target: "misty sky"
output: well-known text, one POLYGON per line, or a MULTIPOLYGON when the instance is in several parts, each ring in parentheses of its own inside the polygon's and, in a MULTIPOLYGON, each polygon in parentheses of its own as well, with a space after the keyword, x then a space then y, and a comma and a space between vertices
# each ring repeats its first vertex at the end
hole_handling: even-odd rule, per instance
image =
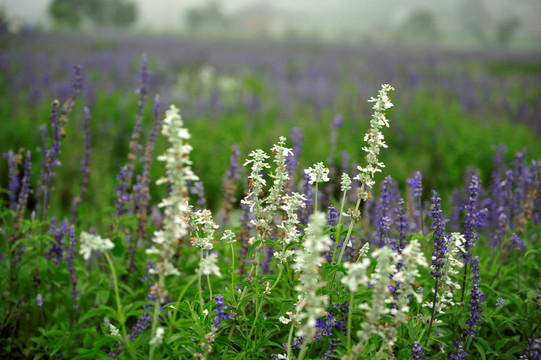
MULTIPOLYGON (((302 20, 304 24, 312 28, 322 30, 339 27, 354 27, 359 28, 373 26, 395 26, 405 19, 412 10, 419 9, 426 9, 436 13, 439 25, 447 26, 456 20, 456 10, 460 3, 468 0, 313 0, 312 0, 221 0, 222 7, 226 13, 233 14, 255 4, 268 4, 280 14, 293 15, 302 20)), ((162 30, 166 29, 181 30, 184 26, 182 13, 190 7, 207 4, 209 0, 130 0, 137 3, 139 12, 137 29, 162 30)), ((482 0, 494 18, 511 14, 523 20, 538 24, 537 18, 541 18, 541 0, 482 0)), ((0 0, 0 8, 4 9, 10 18, 17 18, 46 26, 50 24, 48 17, 47 10, 51 0, 0 0)))

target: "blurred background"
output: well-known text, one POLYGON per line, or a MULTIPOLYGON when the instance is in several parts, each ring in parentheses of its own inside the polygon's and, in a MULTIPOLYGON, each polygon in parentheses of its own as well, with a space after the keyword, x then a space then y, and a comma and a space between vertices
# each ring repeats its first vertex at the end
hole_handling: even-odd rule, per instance
POLYGON ((332 1, 288 0, 116 0, 0 0, 2 30, 12 32, 31 31, 37 29, 76 29, 86 31, 128 30, 138 33, 180 34, 220 38, 299 38, 324 41, 383 43, 432 44, 451 46, 513 46, 532 47, 541 45, 541 2, 537 0, 385 0, 378 1, 360 0, 336 0, 332 1))
MULTIPOLYGON (((541 157, 541 0, 335 0, 331 1, 241 0, 216 1, 174 0, 0 0, 0 154, 13 150, 22 160, 25 150, 32 150, 33 185, 39 181, 43 150, 52 146, 51 103, 55 98, 64 104, 76 88, 78 96, 65 128, 52 208, 61 218, 69 209, 74 197, 78 194, 85 139, 89 127, 92 147, 87 197, 80 208, 82 221, 96 225, 101 211, 114 203, 119 184, 118 175, 130 152, 130 138, 139 130, 134 177, 141 172, 143 152, 155 121, 172 102, 179 106, 192 136, 194 170, 201 178, 207 206, 215 211, 222 206, 224 173, 231 167, 232 146, 238 146, 241 165, 253 148, 270 149, 281 135, 288 137, 288 146, 296 146, 300 187, 303 168, 323 160, 336 177, 344 171, 356 176, 356 165, 363 162, 362 142, 373 110, 367 100, 376 94, 382 83, 390 83, 397 89, 391 96, 395 107, 390 110, 391 128, 384 133, 389 146, 380 157, 387 166, 377 183, 390 174, 404 190, 406 179, 419 169, 423 173, 425 190, 438 189, 448 207, 452 193, 456 202, 471 174, 477 171, 485 184, 490 184, 494 164, 530 162, 541 157), (74 65, 82 65, 82 89, 74 85, 74 65), (90 126, 85 125, 84 107, 89 108, 90 126)), ((162 164, 153 164, 152 180, 164 175, 162 164)), ((238 178, 236 202, 243 196, 244 177, 238 178)), ((152 199, 162 198, 165 190, 151 185, 152 199)), ((159 136, 155 155, 162 152, 168 144, 159 136)), ((332 202, 337 188, 330 187, 326 196, 332 202)), ((0 174, 7 174, 7 160, 0 163, 0 174)), ((8 188, 7 176, 2 177, 0 187, 8 188)))

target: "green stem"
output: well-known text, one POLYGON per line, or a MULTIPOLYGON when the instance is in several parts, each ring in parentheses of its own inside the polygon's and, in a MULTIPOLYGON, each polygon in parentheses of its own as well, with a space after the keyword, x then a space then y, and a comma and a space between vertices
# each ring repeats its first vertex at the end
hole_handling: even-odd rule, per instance
POLYGON ((299 353, 298 360, 302 360, 306 354, 306 353, 308 349, 307 343, 308 345, 308 343, 305 338, 305 341, 303 341, 303 344, 299 353))
MULTIPOLYGON (((256 313, 255 317, 254 322, 248 336, 248 339, 251 339, 251 337, 255 328, 264 302, 262 298, 261 301, 257 307, 256 308, 256 313)), ((279 272, 278 276, 273 285, 269 288, 268 292, 270 293, 275 287, 278 283, 282 275, 283 271, 283 265, 282 265, 279 272)), ((258 301, 258 299, 255 300, 258 301)))
MULTIPOLYGON (((348 230, 348 232, 344 241, 342 244, 342 248, 340 254, 337 264, 338 265, 340 264, 344 254, 346 246, 348 243, 350 237, 353 230, 353 227, 355 223, 355 219, 352 217, 348 230)), ((360 205, 361 200, 360 196, 357 201, 355 209, 355 213, 357 213, 360 205)))
POLYGON ((294 326, 294 320, 292 320, 290 329, 288 337, 287 348, 287 359, 291 359, 291 343, 293 334, 294 326))
POLYGON ((519 256, 518 251, 519 250, 515 251, 516 255, 517 271, 517 291, 520 292, 520 273, 519 256))
POLYGON ((466 263, 464 267, 463 281, 462 285, 461 302, 462 303, 463 303, 465 295, 465 291, 467 279, 467 273, 468 263, 466 263))
POLYGON ((421 197, 418 197, 419 213, 419 224, 421 229, 421 233, 424 239, 425 234, 424 232, 423 215, 422 208, 422 204, 421 197))
POLYGON ((235 254, 234 250, 233 243, 231 243, 231 283, 231 287, 233 299, 234 301, 235 295, 234 277, 235 273, 235 254))
POLYGON ((315 189, 315 196, 314 209, 314 213, 316 213, 318 208, 318 182, 316 182, 315 189))
POLYGON ((120 299, 118 284, 117 276, 115 267, 110 255, 107 251, 104 254, 106 258, 110 268, 112 275, 116 301, 118 314, 118 319, 121 325, 122 332, 124 341, 132 359, 136 360, 135 352, 131 347, 131 343, 127 335, 125 324, 125 318, 122 306, 120 299))
MULTIPOLYGON (((204 302, 203 303, 202 287, 202 283, 201 279, 202 277, 201 264, 198 271, 198 278, 199 294, 201 306, 201 308, 203 308, 204 302)), ((203 260, 203 250, 201 250, 200 255, 200 265, 203 260)))
POLYGON ((336 227, 335 236, 335 243, 331 264, 334 264, 335 258, 337 251, 337 249, 338 243, 341 237, 340 235, 341 233, 341 224, 343 209, 345 201, 346 195, 346 191, 344 191, 343 194, 341 203, 340 212, 338 223, 336 227))
POLYGON ((352 314, 354 306, 353 302, 354 300, 354 295, 352 291, 350 291, 350 298, 348 316, 348 324, 347 341, 347 345, 348 355, 351 355, 351 336, 352 318, 352 314))
POLYGON ((438 279, 437 277, 435 287, 435 292, 433 304, 432 311, 429 328, 428 327, 427 337, 426 339, 423 347, 426 347, 429 339, 430 338, 430 334, 433 323, 433 322, 435 315, 435 310, 437 298, 438 288, 439 277, 438 279))
POLYGON ((187 290, 197 279, 197 278, 195 275, 185 286, 179 295, 179 296, 176 302, 176 310, 173 314, 173 316, 170 327, 172 331, 176 321, 176 317, 178 310, 179 305, 180 307, 180 303, 187 290))
POLYGON ((209 286, 210 299, 214 298, 213 297, 212 289, 210 279, 210 275, 207 274, 206 276, 207 280, 208 288, 209 286))

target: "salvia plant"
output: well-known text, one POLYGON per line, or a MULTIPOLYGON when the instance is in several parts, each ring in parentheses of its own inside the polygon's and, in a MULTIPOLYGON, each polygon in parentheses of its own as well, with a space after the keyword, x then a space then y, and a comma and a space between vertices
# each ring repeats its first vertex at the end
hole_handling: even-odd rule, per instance
POLYGON ((446 203, 437 191, 425 192, 422 173, 414 169, 412 178, 402 185, 388 175, 378 186, 379 174, 388 171, 379 155, 386 150, 385 131, 392 123, 386 112, 392 107, 390 85, 382 85, 376 97, 369 100, 373 112, 366 133, 359 138, 360 157, 353 171, 348 159, 340 172, 334 158, 344 117, 337 116, 331 129, 332 155, 325 161, 302 168, 299 157, 304 138, 298 128, 291 132, 292 146, 282 135, 269 150, 256 149, 248 153, 242 167, 239 147, 235 145, 223 179, 223 203, 215 213, 207 205, 203 182, 193 172, 191 136, 178 108, 172 104, 162 117, 159 98, 155 98, 150 134, 143 133, 150 72, 144 57, 137 109, 126 161, 119 166, 109 209, 103 210, 103 223, 89 224, 84 218, 92 157, 91 108, 83 108, 84 143, 80 163, 79 192, 64 220, 50 215, 56 170, 71 153, 63 148, 65 123, 78 118, 73 109, 82 87, 82 67, 76 67, 73 87, 65 103, 53 101, 49 124, 43 127, 40 159, 34 151, 6 150, 8 188, 2 191, 0 267, 2 298, 0 305, 0 356, 7 359, 327 359, 464 359, 468 358, 539 359, 541 331, 539 244, 541 205, 537 193, 541 183, 539 162, 528 163, 523 153, 510 164, 498 161, 491 180, 483 188, 477 175, 471 176, 467 195, 454 211, 461 232, 447 232, 446 203), (155 146, 161 141, 163 151, 153 165, 155 146), (151 198, 155 185, 161 199, 151 198))

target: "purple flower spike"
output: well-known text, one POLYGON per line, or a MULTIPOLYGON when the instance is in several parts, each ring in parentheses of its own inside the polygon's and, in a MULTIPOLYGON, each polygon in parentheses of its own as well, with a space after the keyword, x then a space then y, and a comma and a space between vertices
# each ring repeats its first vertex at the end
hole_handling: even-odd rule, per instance
POLYGON ((516 251, 520 250, 525 248, 525 244, 524 241, 520 240, 519 235, 518 235, 515 233, 513 233, 510 240, 512 244, 513 250, 516 251))
POLYGON ((411 354, 414 360, 419 360, 424 358, 424 356, 423 347, 416 341, 415 341, 412 348, 412 354, 411 354))
POLYGON ((482 320, 480 315, 483 311, 483 306, 482 308, 481 303, 486 299, 480 288, 480 280, 479 257, 475 257, 472 261, 472 273, 471 277, 473 284, 471 295, 471 299, 469 305, 470 318, 465 323, 470 326, 469 329, 465 329, 464 333, 472 338, 476 337, 476 329, 482 320))
POLYGON ((466 214, 464 220, 464 230, 463 232, 465 240, 464 245, 466 252, 462 253, 462 256, 466 264, 470 262, 472 256, 471 251, 475 245, 476 240, 479 238, 478 228, 481 223, 482 225, 485 212, 478 209, 478 195, 480 191, 480 179, 473 174, 469 188, 469 202, 464 207, 466 210, 466 214))
POLYGON ((431 272, 431 276, 436 279, 437 279, 444 275, 442 270, 445 264, 444 262, 446 254, 448 250, 447 245, 447 241, 445 238, 445 221, 441 206, 441 199, 439 195, 436 191, 433 191, 433 195, 431 199, 432 203, 432 209, 429 215, 432 220, 433 238, 434 248, 432 256, 432 264, 434 268, 431 272))
POLYGON ((464 351, 462 340, 458 339, 460 340, 455 341, 454 346, 456 353, 451 355, 450 358, 454 360, 465 360, 467 355, 466 351, 464 351))

